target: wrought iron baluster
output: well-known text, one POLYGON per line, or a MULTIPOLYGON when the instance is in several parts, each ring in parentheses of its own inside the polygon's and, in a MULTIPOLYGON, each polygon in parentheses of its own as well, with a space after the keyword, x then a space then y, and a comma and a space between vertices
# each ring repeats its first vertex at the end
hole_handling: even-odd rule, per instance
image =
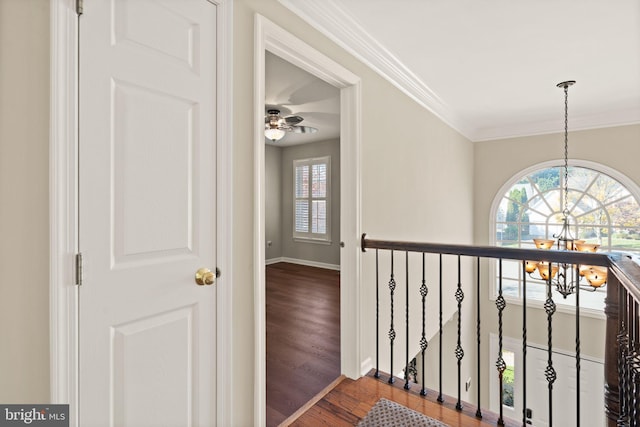
POLYGON ((522 275, 523 279, 522 292, 522 309, 523 315, 522 338, 523 352, 522 356, 523 360, 522 372, 523 382, 523 396, 522 419, 523 426, 527 425, 527 421, 526 386, 526 379, 527 381, 526 373, 527 341, 527 327, 526 322, 527 318, 526 313, 527 308, 526 289, 527 282, 526 261, 522 260, 522 275))
POLYGON ((443 290, 443 270, 442 255, 440 252, 439 257, 439 393, 437 401, 441 403, 444 402, 442 391, 442 350, 443 328, 443 302, 442 298, 443 290))
POLYGON ((477 330, 477 380, 476 384, 477 390, 477 404, 476 417, 482 418, 481 405, 481 376, 480 372, 481 366, 481 339, 480 302, 480 257, 477 257, 477 279, 476 298, 477 330))
POLYGON ((631 379, 633 386, 630 394, 631 406, 633 410, 632 416, 630 418, 633 422, 632 427, 638 427, 640 424, 640 326, 639 322, 640 310, 639 303, 632 298, 631 303, 633 310, 632 315, 630 319, 633 325, 632 344, 628 363, 632 374, 631 379))
POLYGON ((496 305, 498 309, 498 358, 496 362, 499 378, 499 400, 500 404, 499 413, 499 417, 497 423, 499 425, 504 425, 503 412, 503 396, 504 392, 503 383, 503 374, 506 369, 506 364, 502 356, 503 336, 503 319, 502 321, 503 311, 506 306, 506 302, 503 296, 503 287, 502 258, 499 258, 499 283, 498 296, 496 299, 496 305))
MULTIPOLYGON (((580 415, 580 404, 581 400, 580 385, 581 361, 581 353, 580 330, 580 286, 575 286, 576 304, 576 311, 575 315, 576 321, 576 388, 576 418, 577 422, 575 426, 580 427, 581 416, 580 415)), ((574 277, 579 278, 579 265, 576 265, 575 271, 572 276, 572 282, 574 277)))
POLYGON ((379 363, 379 265, 378 250, 376 247, 375 254, 375 262, 376 268, 375 272, 376 280, 376 369, 374 374, 375 378, 380 378, 379 363))
POLYGON ((410 343, 409 334, 409 268, 408 251, 405 251, 405 275, 406 281, 405 294, 406 298, 405 307, 405 315, 406 337, 406 353, 405 376, 405 382, 404 387, 406 390, 410 389, 409 378, 409 341, 410 343))
POLYGON ((548 425, 551 427, 553 424, 553 410, 552 412, 553 404, 553 384, 558 376, 553 366, 552 353, 552 317, 556 310, 556 305, 552 298, 552 281, 551 264, 547 282, 547 298, 544 304, 545 311, 547 314, 548 356, 548 362, 545 371, 545 376, 548 383, 548 425))
POLYGON ((627 360, 629 340, 628 331, 628 300, 627 291, 622 285, 619 289, 619 332, 617 336, 618 346, 618 371, 619 385, 618 389, 619 395, 619 414, 617 424, 623 427, 628 420, 628 407, 627 394, 628 372, 626 360, 627 360))
POLYGON ((427 393, 425 385, 425 352, 428 346, 428 342, 426 338, 426 297, 428 293, 428 289, 426 285, 425 253, 422 253, 422 280, 420 290, 420 294, 422 298, 422 330, 420 342, 421 353, 422 363, 421 386, 420 395, 425 396, 427 393))
POLYGON ((461 345, 461 329, 462 307, 462 302, 464 298, 464 294, 462 290, 461 279, 461 256, 458 254, 458 273, 457 288, 455 293, 458 309, 457 334, 457 345, 455 351, 455 355, 457 359, 458 388, 458 394, 456 406, 456 410, 462 410, 461 397, 461 363, 464 356, 464 352, 461 345))
POLYGON ((391 272, 390 279, 388 285, 390 292, 390 327, 388 335, 390 342, 390 374, 388 382, 390 383, 394 383, 393 364, 393 347, 394 341, 396 337, 396 333, 394 327, 394 292, 396 287, 396 283, 394 277, 394 252, 395 251, 391 250, 391 272))

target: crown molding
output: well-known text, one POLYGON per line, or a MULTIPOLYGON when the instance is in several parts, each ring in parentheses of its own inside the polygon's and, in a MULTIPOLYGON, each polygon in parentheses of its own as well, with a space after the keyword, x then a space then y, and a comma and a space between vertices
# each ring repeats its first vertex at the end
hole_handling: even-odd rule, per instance
MULTIPOLYGON (((504 126, 487 127, 475 122, 468 117, 464 118, 446 103, 413 72, 360 25, 354 17, 336 0, 326 0, 322 2, 311 2, 295 0, 278 0, 281 4, 366 65, 455 130, 473 142, 555 133, 563 131, 563 122, 556 120, 529 122, 517 122, 504 126)), ((570 124, 572 131, 640 124, 640 109, 633 109, 573 117, 570 124)))
POLYGON ((469 139, 473 136, 473 129, 457 114, 446 103, 403 63, 382 45, 369 33, 335 0, 326 0, 322 2, 301 2, 293 0, 279 0, 280 3, 338 45, 365 64, 423 107, 427 109, 448 125, 469 139))
MULTIPOLYGON (((559 118, 552 120, 531 122, 529 123, 515 123, 509 126, 489 127, 476 129, 473 135, 472 141, 477 142, 549 134, 564 132, 564 122, 559 118)), ((571 117, 569 123, 569 132, 633 125, 640 124, 640 108, 632 110, 619 110, 601 114, 583 115, 575 117, 571 117)))

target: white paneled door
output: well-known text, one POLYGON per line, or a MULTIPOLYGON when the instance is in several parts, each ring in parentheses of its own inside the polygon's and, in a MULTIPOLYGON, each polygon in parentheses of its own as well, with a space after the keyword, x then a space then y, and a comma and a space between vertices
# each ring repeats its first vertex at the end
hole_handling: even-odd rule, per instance
MULTIPOLYGON (((570 356, 559 353, 553 353, 553 366, 558 377, 553 384, 552 413, 552 424, 549 418, 549 401, 548 384, 545 374, 548 362, 548 354, 546 350, 529 346, 527 360, 527 406, 530 410, 531 416, 529 420, 531 425, 539 427, 556 426, 577 426, 577 373, 575 356, 570 356)), ((587 426, 605 426, 604 379, 604 367, 602 363, 582 358, 581 362, 580 377, 580 425, 587 426)))
POLYGON ((204 0, 85 0, 79 28, 79 246, 83 256, 83 282, 79 292, 79 385, 81 426, 210 426, 215 424, 216 308, 215 285, 197 285, 193 275, 200 267, 216 270, 216 168, 216 5, 204 0))

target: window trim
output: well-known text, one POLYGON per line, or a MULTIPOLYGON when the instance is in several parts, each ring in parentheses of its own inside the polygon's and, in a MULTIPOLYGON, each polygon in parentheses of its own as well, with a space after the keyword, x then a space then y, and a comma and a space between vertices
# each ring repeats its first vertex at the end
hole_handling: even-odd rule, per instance
MULTIPOLYGON (((496 223, 499 207, 507 191, 522 178, 542 169, 558 167, 564 167, 561 160, 551 160, 530 166, 515 173, 501 186, 495 195, 490 208, 489 217, 489 232, 488 241, 490 246, 496 246, 496 223)), ((569 159, 568 166, 573 167, 587 168, 606 175, 616 180, 626 188, 636 200, 640 202, 640 186, 622 173, 608 166, 592 161, 577 159, 569 159)), ((489 296, 490 300, 495 301, 498 293, 497 272, 497 262, 489 262, 489 278, 491 285, 489 296)), ((605 319, 604 310, 580 307, 581 316, 605 319)), ((556 308, 558 312, 569 314, 575 314, 575 306, 559 303, 556 308)), ((544 310, 544 301, 528 299, 527 306, 544 310)), ((505 300, 511 304, 522 305, 522 298, 504 295, 505 300)))
MULTIPOLYGON (((332 244, 331 235, 331 160, 331 156, 322 156, 309 158, 297 159, 293 159, 293 195, 292 212, 293 210, 292 232, 293 240, 297 242, 311 243, 328 245, 332 244), (310 228, 310 232, 300 232, 296 231, 296 200, 299 199, 296 195, 296 167, 303 165, 310 165, 310 178, 311 176, 311 166, 318 164, 327 164, 326 196, 318 199, 326 201, 326 233, 313 233, 310 228)), ((312 193, 310 188, 307 200, 312 202, 313 198, 312 193)), ((310 207, 309 211, 311 215, 312 208, 310 207)), ((309 225, 311 228, 311 220, 309 225)))

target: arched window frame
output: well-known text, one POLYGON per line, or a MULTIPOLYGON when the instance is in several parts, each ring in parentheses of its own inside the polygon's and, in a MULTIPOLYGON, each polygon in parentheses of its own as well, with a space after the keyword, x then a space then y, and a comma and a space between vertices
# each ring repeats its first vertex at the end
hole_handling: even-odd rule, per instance
MULTIPOLYGON (((496 238, 497 232, 496 223, 500 205, 507 191, 524 178, 543 169, 564 167, 562 160, 552 160, 533 165, 522 170, 516 173, 502 185, 494 197, 490 210, 489 244, 495 246, 497 242, 496 238)), ((640 186, 632 180, 620 172, 612 168, 602 164, 590 161, 578 159, 569 159, 568 163, 569 167, 579 167, 589 169, 608 176, 622 184, 636 200, 640 204, 640 186)), ((490 294, 491 299, 494 300, 497 296, 497 270, 496 263, 490 263, 490 275, 492 286, 492 290, 490 294)), ((558 311, 566 313, 574 313, 574 306, 563 302, 562 297, 555 298, 558 311)), ((599 318, 604 318, 604 314, 602 309, 597 310, 581 307, 581 314, 592 317, 599 318)), ((543 308, 543 300, 528 300, 527 301, 528 306, 543 308)), ((517 304, 522 304, 521 297, 505 296, 505 300, 517 304)))

